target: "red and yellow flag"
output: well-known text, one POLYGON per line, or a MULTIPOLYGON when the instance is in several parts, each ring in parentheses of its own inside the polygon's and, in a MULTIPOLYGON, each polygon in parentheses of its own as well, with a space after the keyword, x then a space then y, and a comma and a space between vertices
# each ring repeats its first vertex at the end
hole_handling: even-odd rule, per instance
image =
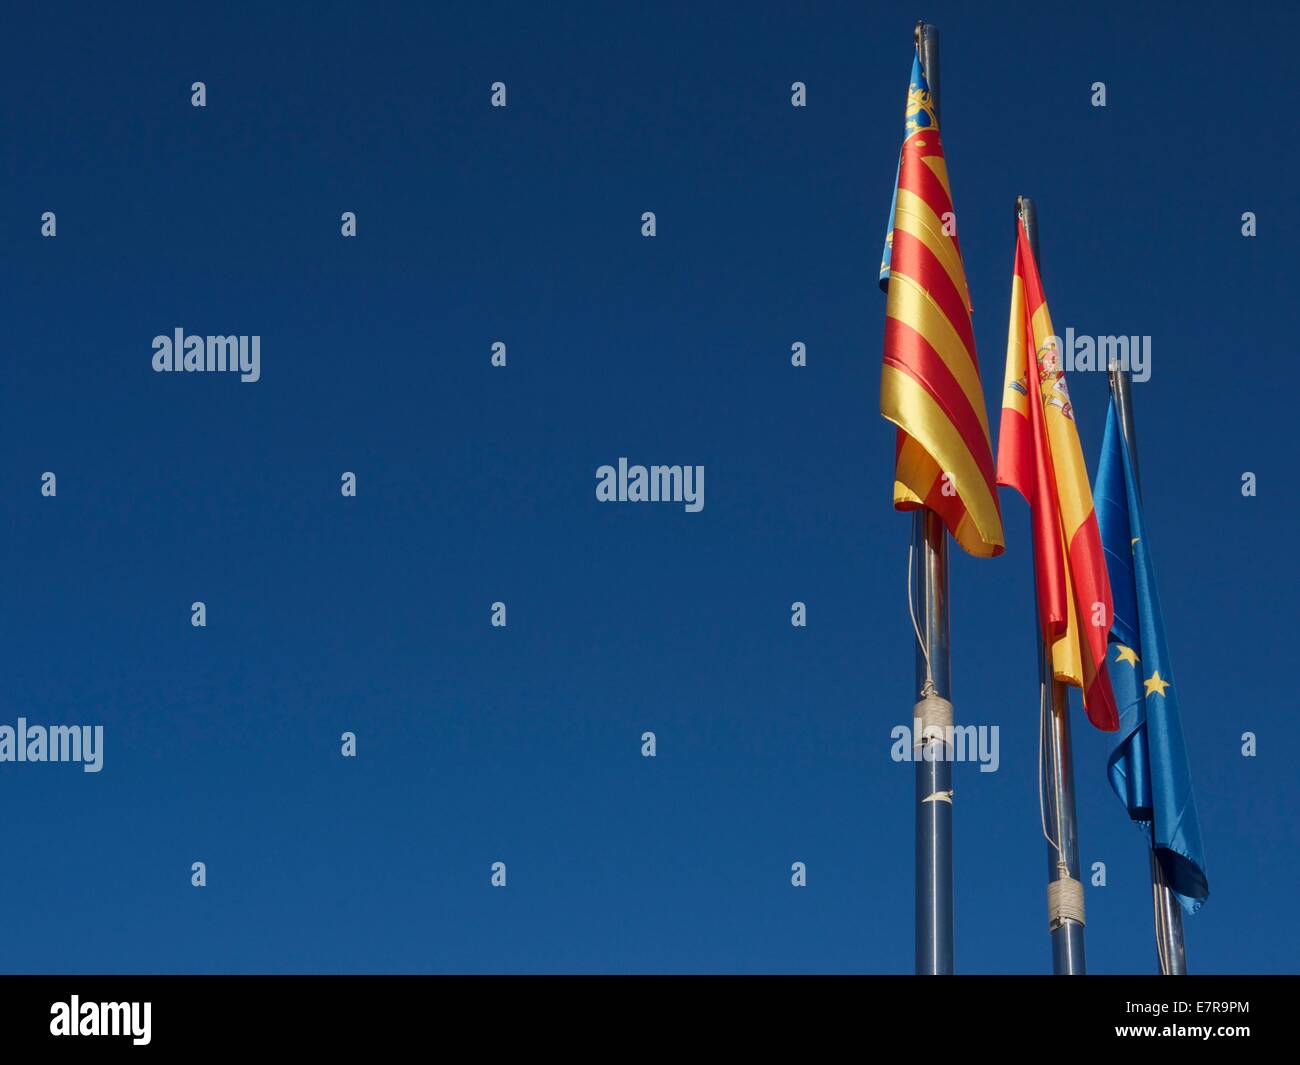
POLYGON ((1051 639, 1054 678, 1080 688, 1089 721, 1104 731, 1118 730, 1118 714, 1106 667, 1107 640, 1113 619, 1113 603, 1090 487, 1063 369, 1059 338, 1054 333, 1037 266, 1025 229, 1019 222, 1012 292, 1005 382, 996 483, 1016 489, 1030 504, 1039 617, 1045 639, 1051 639))
POLYGON ((881 396, 881 415, 898 425, 894 503, 901 510, 928 508, 938 513, 957 543, 973 556, 990 557, 1003 553, 1004 539, 986 411, 971 324, 971 309, 936 113, 919 60, 915 58, 905 120, 905 131, 891 222, 881 274, 887 293, 881 396))

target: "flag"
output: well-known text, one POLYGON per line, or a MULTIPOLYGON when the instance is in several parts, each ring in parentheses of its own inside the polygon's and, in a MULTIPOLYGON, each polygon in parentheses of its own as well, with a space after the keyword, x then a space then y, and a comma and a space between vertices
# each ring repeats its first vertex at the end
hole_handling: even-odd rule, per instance
POLYGON ((1114 616, 1111 593, 1085 465, 1061 361, 1060 342, 1054 334, 1036 263, 1023 222, 1019 223, 1008 337, 1007 362, 998 454, 997 483, 1016 489, 1030 505, 1039 616, 1044 638, 1050 640, 1054 679, 1080 688, 1089 721, 1106 732, 1118 728, 1118 715, 1105 665, 1108 633, 1114 616))
POLYGON ((899 510, 931 509, 939 515, 958 544, 973 556, 990 557, 1003 553, 1004 540, 986 410, 971 324, 971 311, 937 118, 918 54, 914 58, 905 116, 904 135, 879 280, 887 293, 880 413, 897 425, 894 503, 899 510))
POLYGON ((1193 914, 1209 896, 1202 840, 1178 708, 1178 693, 1166 645, 1162 614, 1132 461, 1113 398, 1108 413, 1096 483, 1097 513, 1114 597, 1115 615, 1110 634, 1109 671, 1119 710, 1119 730, 1107 762, 1111 786, 1126 806, 1131 819, 1142 825, 1165 872, 1166 881, 1186 911, 1193 914))

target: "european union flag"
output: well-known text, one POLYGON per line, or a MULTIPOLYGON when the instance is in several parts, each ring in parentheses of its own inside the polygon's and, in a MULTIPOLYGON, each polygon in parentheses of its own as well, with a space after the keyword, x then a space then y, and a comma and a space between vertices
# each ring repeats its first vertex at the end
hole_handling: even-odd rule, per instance
POLYGON ((1178 707, 1178 692, 1167 649, 1163 621, 1132 461, 1113 397, 1110 403, 1094 495, 1113 598, 1114 620, 1110 635, 1108 665, 1121 723, 1107 764, 1111 786, 1126 805, 1131 819, 1142 825, 1165 872, 1166 880, 1187 913, 1194 913, 1209 896, 1202 841, 1178 707))

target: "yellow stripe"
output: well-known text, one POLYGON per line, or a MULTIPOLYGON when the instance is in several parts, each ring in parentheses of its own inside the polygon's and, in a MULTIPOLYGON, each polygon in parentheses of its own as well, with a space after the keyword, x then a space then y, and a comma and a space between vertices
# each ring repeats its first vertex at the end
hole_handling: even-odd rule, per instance
POLYGON ((1021 278, 1014 274, 1013 281, 1003 396, 1003 408, 1008 407, 1029 419, 1028 396, 1012 387, 1014 383, 1019 382, 1025 377, 1026 358, 1025 353, 1024 319, 1025 299, 1024 288, 1021 278))
POLYGON ((915 439, 904 434, 902 447, 899 452, 895 476, 895 504, 902 502, 914 502, 923 505, 941 471, 932 458, 915 439))
POLYGON ((985 441, 989 442, 989 431, 982 390, 972 354, 968 352, 948 318, 929 294, 912 277, 894 271, 890 279, 886 310, 887 315, 909 326, 923 337, 938 354, 963 391, 983 430, 985 441))
POLYGON ((910 504, 918 506, 924 506, 924 499, 916 494, 906 485, 901 482, 896 480, 894 484, 894 495, 893 493, 894 505, 897 507, 903 504, 910 504))
POLYGON ((968 540, 979 542, 979 535, 978 530, 969 513, 964 511, 953 537, 963 546, 968 540))
POLYGON ((1068 610, 1068 626, 1066 632, 1053 644, 1052 653, 1054 679, 1083 689, 1083 661, 1080 649, 1078 621, 1075 608, 1072 582, 1067 553, 1064 568, 1066 598, 1068 610))
POLYGON ((970 542, 958 541, 966 551, 980 557, 988 557, 1004 545, 1004 536, 996 501, 979 468, 962 438, 931 396, 914 378, 889 365, 884 365, 882 371, 881 414, 921 444, 941 470, 951 475, 958 495, 975 524, 977 536, 969 538, 970 542))
POLYGON ((957 293, 969 305, 969 295, 962 262, 951 237, 944 233, 942 220, 922 197, 904 188, 898 187, 894 224, 896 230, 902 230, 923 243, 937 258, 952 282, 957 293))
MULTIPOLYGON (((1075 422, 1050 400, 1068 400, 1068 384, 1064 395, 1054 388, 1055 379, 1049 377, 1041 386, 1046 429, 1056 481, 1061 521, 1067 547, 1077 530, 1094 510, 1087 470, 1075 422)), ((1033 315, 1032 323, 1036 352, 1042 349, 1048 338, 1055 334, 1045 301, 1033 315)), ((1057 345, 1058 358, 1063 358, 1065 354, 1057 345)), ((1062 366, 1061 383, 1065 380, 1062 366)))
POLYGON ((931 170, 941 184, 949 204, 953 204, 945 156, 941 154, 922 155, 922 160, 931 170))

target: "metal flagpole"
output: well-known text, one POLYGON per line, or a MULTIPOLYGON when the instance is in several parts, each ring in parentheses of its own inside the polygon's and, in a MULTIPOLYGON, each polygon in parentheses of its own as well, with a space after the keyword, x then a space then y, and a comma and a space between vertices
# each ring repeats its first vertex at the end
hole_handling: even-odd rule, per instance
MULTIPOLYGON (((1065 684, 1055 679, 1051 654, 1051 643, 1044 638, 1035 614, 1035 641, 1038 649, 1040 693, 1040 786, 1043 790, 1042 807, 1043 830, 1048 839, 1048 908, 1054 973, 1058 975, 1081 975, 1085 973, 1083 889, 1079 874, 1078 843, 1068 697, 1065 684)), ((1016 214, 1024 223, 1031 250, 1040 265, 1036 208, 1031 198, 1018 197, 1016 214)))
POLYGON ((915 770, 916 825, 915 856, 916 973, 922 975, 951 974, 954 970, 954 926, 952 840, 952 767, 947 744, 951 722, 947 544, 947 532, 939 516, 927 508, 914 515, 914 568, 920 595, 918 625, 924 644, 917 647, 916 686, 921 698, 913 711, 915 770))
MULTIPOLYGON (((1153 847, 1150 852, 1155 934, 1160 972, 1165 975, 1187 975, 1187 967, 1181 907, 1167 883, 1162 867, 1153 847)), ((1115 401, 1122 430, 1129 452, 1139 499, 1141 498, 1141 487, 1129 380, 1128 373, 1113 361, 1109 371, 1110 388, 1115 401)))
MULTIPOLYGON (((917 623, 919 643, 916 652, 916 685, 920 700, 913 711, 916 814, 915 859, 915 970, 918 975, 951 974, 954 970, 954 926, 952 844, 952 767, 948 747, 952 717, 950 679, 947 531, 938 514, 925 508, 914 514, 912 574, 919 598, 917 623)), ((939 48, 937 27, 918 22, 915 42, 930 90, 935 116, 939 116, 939 48)))

